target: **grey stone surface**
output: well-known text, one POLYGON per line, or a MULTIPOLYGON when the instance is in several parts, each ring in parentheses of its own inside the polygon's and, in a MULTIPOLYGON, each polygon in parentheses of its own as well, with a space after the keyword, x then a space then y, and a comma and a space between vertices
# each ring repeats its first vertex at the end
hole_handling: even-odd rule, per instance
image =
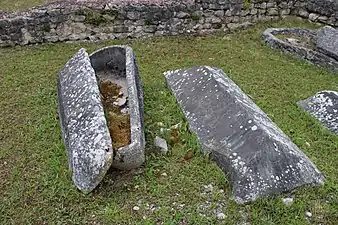
POLYGON ((130 46, 110 46, 99 50, 90 55, 91 63, 99 79, 103 78, 113 80, 119 79, 124 79, 127 85, 131 130, 131 143, 127 146, 122 147, 114 152, 112 167, 123 170, 128 170, 136 168, 142 165, 145 159, 145 147, 144 124, 144 107, 142 82, 139 74, 137 61, 134 52, 130 46), (108 73, 100 73, 103 71, 111 71, 108 73), (105 74, 105 77, 100 77, 100 74, 105 74))
POLYGON ((127 46, 110 46, 99 50, 88 56, 85 49, 81 49, 64 67, 58 74, 58 106, 63 140, 65 144, 68 155, 69 165, 73 173, 72 178, 75 185, 82 191, 87 193, 93 190, 100 182, 110 167, 112 166, 119 169, 128 170, 139 167, 145 161, 144 148, 145 148, 143 114, 143 93, 142 84, 140 79, 136 57, 132 49, 127 46), (128 91, 128 113, 130 114, 131 132, 131 141, 129 145, 117 149, 113 149, 112 142, 104 112, 98 84, 101 74, 105 74, 105 79, 111 79, 117 82, 124 82, 125 86, 120 91, 128 91), (109 71, 108 73, 101 73, 102 70, 109 71))
POLYGON ((273 0, 266 2, 251 2, 249 7, 243 5, 243 1, 231 0, 205 0, 201 1, 195 0, 144 0, 140 1, 130 0, 65 0, 43 4, 23 12, 6 12, 0 11, 0 46, 24 45, 47 42, 76 41, 100 41, 110 39, 139 38, 145 38, 155 36, 180 35, 205 35, 221 31, 226 33, 230 30, 246 28, 250 25, 259 21, 263 22, 280 19, 288 15, 295 15, 333 26, 338 26, 337 4, 333 4, 330 0, 285 1, 273 0))
POLYGON ((154 140, 154 146, 158 148, 159 148, 160 152, 166 154, 168 151, 168 146, 166 140, 163 139, 157 136, 156 136, 154 140))
POLYGON ((65 144, 68 155, 68 159, 69 165, 72 171, 72 179, 77 188, 86 193, 92 191, 100 182, 111 165, 113 158, 112 144, 104 113, 99 90, 94 70, 91 65, 88 54, 86 53, 85 49, 81 49, 64 67, 58 74, 58 107, 63 140, 65 144))
POLYGON ((338 61, 330 56, 316 50, 315 46, 310 46, 316 44, 317 36, 317 30, 313 30, 298 28, 268 28, 263 32, 262 36, 265 41, 270 47, 295 55, 295 56, 306 60, 312 64, 317 66, 321 66, 326 67, 335 72, 338 72, 338 61), (299 37, 299 42, 294 42, 290 43, 287 39, 285 40, 280 39, 275 35, 290 35, 299 37), (302 42, 301 39, 308 39, 306 40, 312 44, 302 42))
POLYGON ((211 157, 230 178, 234 199, 239 203, 243 203, 253 201, 260 197, 267 196, 291 190, 304 185, 316 185, 323 184, 325 179, 323 175, 309 159, 268 117, 239 87, 224 74, 222 70, 212 67, 205 66, 165 72, 166 82, 181 106, 184 114, 189 123, 190 130, 197 135, 203 153, 211 152, 211 157))
POLYGON ((338 60, 338 30, 329 26, 325 26, 325 27, 319 29, 317 37, 317 46, 318 50, 327 55, 335 59, 336 60, 338 60))
POLYGON ((307 112, 317 119, 326 127, 331 131, 336 134, 338 135, 338 92, 336 91, 322 91, 317 93, 313 96, 307 99, 297 102, 297 105, 301 107, 307 112))

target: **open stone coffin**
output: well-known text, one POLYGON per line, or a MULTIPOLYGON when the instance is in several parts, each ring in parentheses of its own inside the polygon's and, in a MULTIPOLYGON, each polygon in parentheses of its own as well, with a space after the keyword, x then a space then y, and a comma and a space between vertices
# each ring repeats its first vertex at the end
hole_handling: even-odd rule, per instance
POLYGON ((269 28, 264 31, 262 35, 266 43, 272 48, 291 53, 297 57, 301 58, 306 60, 312 64, 319 66, 327 67, 334 72, 338 72, 338 30, 328 26, 325 26, 316 30, 297 28, 269 28))
POLYGON ((143 91, 135 55, 132 49, 127 46, 109 46, 95 52, 89 56, 85 49, 80 49, 58 74, 58 107, 62 132, 62 137, 66 147, 69 165, 72 171, 72 179, 77 188, 86 193, 91 192, 101 181, 110 167, 128 171, 142 165, 145 159, 144 149, 145 145, 143 114, 143 91))

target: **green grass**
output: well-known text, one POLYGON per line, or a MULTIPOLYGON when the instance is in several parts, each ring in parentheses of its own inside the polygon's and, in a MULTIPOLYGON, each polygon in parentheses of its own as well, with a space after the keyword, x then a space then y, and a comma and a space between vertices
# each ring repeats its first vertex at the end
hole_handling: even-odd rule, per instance
POLYGON ((14 0, 16 1, 10 0, 1 0, 0 3, 0 10, 6 11, 23 10, 39 5, 49 2, 56 1, 54 0, 14 0))
MULTIPOLYGON (((265 27, 308 27, 313 25, 297 20, 262 25, 230 35, 193 38, 180 37, 160 38, 145 40, 110 42, 103 44, 56 44, 0 49, 0 146, 0 221, 4 224, 154 224, 162 222, 166 224, 235 224, 246 222, 253 224, 338 224, 338 138, 320 125, 317 121, 302 111, 295 103, 312 95, 321 90, 338 90, 338 76, 288 55, 271 49, 262 43, 260 36, 265 27), (183 162, 184 153, 190 149, 199 151, 196 138, 188 132, 186 122, 180 129, 180 142, 170 145, 170 155, 162 156, 148 153, 145 165, 137 171, 119 173, 111 170, 96 190, 88 195, 81 194, 72 184, 66 153, 62 140, 57 111, 56 86, 57 73, 79 48, 84 47, 90 52, 109 44, 130 44, 136 52, 145 92, 146 134, 147 143, 151 143, 156 134, 160 134, 161 122, 166 128, 185 120, 165 84, 163 75, 164 71, 199 65, 208 65, 222 68, 271 118, 310 158, 327 177, 327 181, 323 187, 313 188, 300 188, 289 194, 296 201, 290 206, 285 206, 280 199, 288 194, 261 199, 248 205, 237 205, 231 198, 231 186, 216 165, 198 153, 188 164, 183 162), (212 184, 215 188, 212 195, 203 195, 204 185, 212 184), (227 217, 222 221, 216 220, 216 213, 212 210, 221 210, 227 217), (306 210, 312 212, 312 219, 308 220, 305 215, 306 210), (153 213, 149 208, 151 204, 155 204, 157 209, 153 213), (132 209, 137 204, 141 209, 135 213, 132 209), (208 209, 202 210, 199 205, 203 205, 208 209), (166 172, 168 176, 160 175, 166 172)), ((169 134, 163 135, 169 139, 169 134)))

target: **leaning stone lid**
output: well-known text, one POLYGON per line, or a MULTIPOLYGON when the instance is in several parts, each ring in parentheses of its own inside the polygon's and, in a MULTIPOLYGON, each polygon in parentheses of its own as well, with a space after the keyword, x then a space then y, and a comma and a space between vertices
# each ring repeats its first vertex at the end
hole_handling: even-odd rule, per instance
POLYGON ((62 131, 62 135, 68 155, 69 165, 72 171, 72 179, 77 188, 86 193, 92 191, 100 182, 112 164, 113 156, 112 142, 110 136, 105 117, 94 69, 93 69, 88 55, 85 49, 80 49, 71 59, 58 74, 58 107, 62 131))

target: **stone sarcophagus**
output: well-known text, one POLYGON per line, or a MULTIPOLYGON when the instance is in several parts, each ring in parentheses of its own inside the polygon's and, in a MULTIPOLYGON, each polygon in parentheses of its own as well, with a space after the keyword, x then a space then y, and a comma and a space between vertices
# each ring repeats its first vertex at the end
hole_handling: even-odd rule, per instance
POLYGON ((319 66, 323 66, 328 68, 334 72, 338 72, 338 30, 329 26, 325 26, 316 30, 300 28, 269 28, 264 31, 262 36, 266 43, 271 47, 286 52, 290 53, 300 58, 304 59, 313 64, 319 66))
POLYGON ((212 158, 229 178, 232 185, 233 196, 236 202, 243 203, 254 201, 259 198, 289 191, 304 185, 320 185, 324 183, 325 177, 302 151, 272 121, 223 71, 215 67, 201 66, 166 72, 165 77, 168 86, 175 97, 189 123, 189 129, 198 136, 203 154, 210 153, 212 158))
POLYGON ((79 51, 73 57, 58 74, 58 107, 63 140, 67 151, 69 165, 72 171, 72 179, 77 188, 86 193, 91 192, 100 182, 110 167, 125 170, 129 170, 139 167, 145 160, 144 150, 145 146, 143 115, 143 91, 135 54, 129 46, 109 46, 95 52, 89 56, 84 48, 79 51))

